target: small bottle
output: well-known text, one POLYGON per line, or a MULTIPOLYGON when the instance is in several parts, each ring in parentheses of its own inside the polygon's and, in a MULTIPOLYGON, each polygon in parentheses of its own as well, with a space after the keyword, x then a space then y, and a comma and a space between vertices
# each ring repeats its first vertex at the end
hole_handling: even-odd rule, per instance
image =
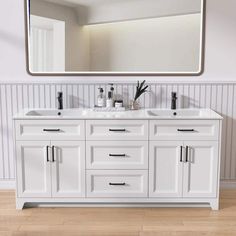
POLYGON ((108 108, 112 108, 114 103, 112 97, 112 93, 110 90, 108 93, 108 97, 106 101, 106 107, 108 108))
POLYGON ((99 88, 99 94, 97 99, 97 103, 98 107, 105 107, 106 104, 104 103, 106 103, 104 94, 102 93, 104 92, 103 88, 99 88))

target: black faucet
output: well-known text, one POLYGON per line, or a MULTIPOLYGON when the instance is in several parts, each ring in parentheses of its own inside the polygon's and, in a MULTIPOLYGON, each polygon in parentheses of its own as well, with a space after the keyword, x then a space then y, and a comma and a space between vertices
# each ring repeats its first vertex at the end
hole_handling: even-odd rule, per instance
POLYGON ((63 93, 62 92, 58 92, 57 101, 58 99, 58 110, 63 110, 63 93))
POLYGON ((171 108, 172 110, 176 110, 177 106, 176 103, 177 97, 177 93, 176 92, 172 92, 171 95, 171 108))

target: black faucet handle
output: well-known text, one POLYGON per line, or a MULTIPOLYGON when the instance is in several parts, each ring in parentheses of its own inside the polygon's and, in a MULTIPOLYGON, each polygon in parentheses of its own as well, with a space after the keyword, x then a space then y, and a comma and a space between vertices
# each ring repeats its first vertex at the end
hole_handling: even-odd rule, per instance
POLYGON ((61 110, 63 109, 63 92, 59 92, 57 93, 58 97, 57 95, 58 106, 58 109, 61 110))
POLYGON ((171 95, 173 99, 177 99, 177 93, 176 92, 172 92, 171 95))
POLYGON ((57 95, 58 98, 62 98, 63 96, 63 92, 58 92, 57 95))

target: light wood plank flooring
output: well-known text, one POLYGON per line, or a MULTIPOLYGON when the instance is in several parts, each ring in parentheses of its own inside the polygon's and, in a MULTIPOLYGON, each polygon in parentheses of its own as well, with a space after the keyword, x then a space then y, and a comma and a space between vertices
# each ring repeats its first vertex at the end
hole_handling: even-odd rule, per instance
POLYGON ((212 211, 207 208, 33 208, 20 211, 15 210, 14 192, 10 191, 0 191, 0 236, 80 236, 166 236, 236 236, 236 190, 224 190, 221 194, 221 211, 212 211))

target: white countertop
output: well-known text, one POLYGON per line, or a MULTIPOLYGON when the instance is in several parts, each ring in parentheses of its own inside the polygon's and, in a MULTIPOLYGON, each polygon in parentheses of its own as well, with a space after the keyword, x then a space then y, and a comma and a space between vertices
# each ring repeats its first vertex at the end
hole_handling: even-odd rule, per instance
POLYGON ((48 109, 26 109, 14 115, 13 119, 16 120, 69 120, 75 120, 79 119, 86 120, 94 120, 98 119, 103 120, 108 120, 112 119, 121 120, 159 120, 167 120, 165 119, 173 120, 171 119, 180 120, 206 120, 204 119, 213 120, 220 120, 224 118, 218 114, 214 111, 210 109, 178 109, 176 110, 164 109, 148 108, 150 109, 130 110, 115 112, 103 112, 93 111, 93 109, 66 109, 62 110, 48 109), (59 111, 62 115, 57 115, 59 111))

